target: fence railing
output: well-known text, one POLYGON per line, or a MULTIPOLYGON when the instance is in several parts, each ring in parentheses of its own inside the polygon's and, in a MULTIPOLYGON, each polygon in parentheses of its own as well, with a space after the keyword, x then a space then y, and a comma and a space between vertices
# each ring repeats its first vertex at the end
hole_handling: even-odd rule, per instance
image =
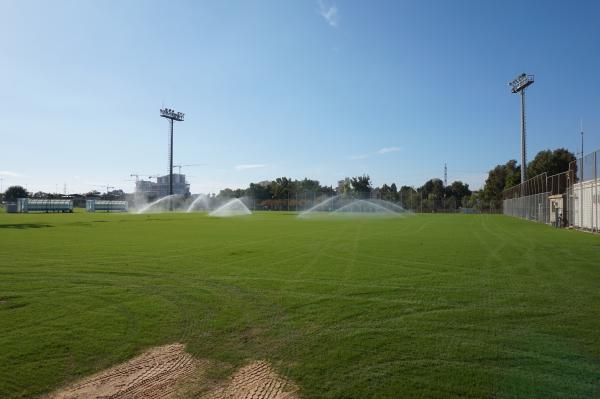
POLYGON ((517 217, 542 223, 550 223, 552 220, 551 215, 550 196, 560 194, 565 192, 567 183, 566 174, 561 174, 549 176, 544 172, 522 183, 509 188, 504 191, 503 212, 506 215, 517 217))
POLYGON ((545 173, 536 176, 521 184, 509 188, 504 191, 503 214, 544 223, 555 223, 562 226, 569 226, 594 231, 600 231, 600 149, 571 162, 567 172, 549 176, 545 173))
POLYGON ((521 197, 505 199, 503 203, 504 214, 528 220, 536 221, 542 223, 550 223, 549 197, 549 193, 540 193, 521 197))

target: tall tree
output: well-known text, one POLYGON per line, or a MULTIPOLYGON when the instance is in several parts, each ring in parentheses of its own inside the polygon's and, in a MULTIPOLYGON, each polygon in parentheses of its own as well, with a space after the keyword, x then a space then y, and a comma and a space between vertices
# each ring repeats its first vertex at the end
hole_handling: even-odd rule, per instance
POLYGON ((516 160, 510 160, 504 165, 505 169, 505 188, 509 188, 514 186, 520 184, 521 176, 521 167, 518 165, 516 160))
POLYGON ((398 199, 398 191, 397 187, 395 183, 392 183, 390 187, 390 190, 392 195, 392 199, 395 201, 399 200, 398 199))
POLYGON ((271 197, 269 192, 268 185, 263 184, 259 183, 258 184, 254 183, 250 183, 249 187, 246 191, 246 195, 257 200, 265 200, 271 197))
POLYGON ((293 185, 291 179, 285 177, 281 177, 276 179, 269 185, 269 189, 271 193, 272 199, 286 199, 290 196, 293 191, 293 185))
POLYGON ((351 180, 351 179, 347 177, 342 180, 338 181, 338 185, 336 190, 339 195, 350 195, 352 191, 351 180))
POLYGON ((520 170, 515 160, 511 160, 503 165, 498 165, 490 171, 486 180, 481 197, 482 200, 490 206, 497 208, 501 206, 503 198, 503 191, 507 188, 511 187, 517 184, 520 179, 520 170))
MULTIPOLYGON (((455 200, 454 205, 455 203, 454 209, 462 203, 462 199, 471 195, 471 190, 469 189, 469 185, 460 181, 454 181, 451 185, 447 187, 447 195, 449 199, 454 198, 455 200)), ((449 202, 450 205, 447 207, 451 207, 452 202, 449 202)))
POLYGON ((351 183, 353 191, 361 196, 365 196, 370 193, 372 189, 371 180, 369 175, 364 175, 351 178, 351 183))
POLYGON ((5 191, 3 200, 7 202, 14 202, 19 198, 26 198, 28 195, 27 191, 21 186, 11 186, 5 191))
POLYGON ((554 150, 546 150, 540 151, 528 165, 527 169, 528 177, 533 177, 545 172, 549 176, 568 171, 570 163, 576 159, 573 153, 563 148, 559 148, 554 150))
POLYGON ((444 194, 444 186, 442 180, 438 178, 434 178, 427 181, 421 188, 424 197, 435 201, 443 198, 444 194))

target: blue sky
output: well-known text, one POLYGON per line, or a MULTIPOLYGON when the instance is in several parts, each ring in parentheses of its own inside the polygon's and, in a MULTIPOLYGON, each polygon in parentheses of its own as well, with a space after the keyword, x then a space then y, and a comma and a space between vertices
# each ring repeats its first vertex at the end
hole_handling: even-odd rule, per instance
POLYGON ((493 166, 519 156, 519 102, 506 83, 521 72, 535 74, 536 82, 528 92, 528 159, 541 149, 563 147, 573 150, 579 145, 579 119, 586 130, 586 152, 600 148, 600 2, 591 1, 312 1, 275 0, 271 1, 6 1, 0 2, 0 174, 4 185, 23 184, 31 190, 86 191, 108 184, 132 191, 131 173, 149 174, 164 173, 167 168, 167 122, 158 115, 162 104, 186 113, 186 121, 175 126, 175 163, 207 165, 184 169, 192 184, 192 192, 213 192, 225 187, 244 187, 250 182, 284 176, 295 178, 311 177, 332 185, 342 177, 368 173, 376 184, 418 185, 441 174, 447 161, 449 181, 461 179, 478 189, 493 166))

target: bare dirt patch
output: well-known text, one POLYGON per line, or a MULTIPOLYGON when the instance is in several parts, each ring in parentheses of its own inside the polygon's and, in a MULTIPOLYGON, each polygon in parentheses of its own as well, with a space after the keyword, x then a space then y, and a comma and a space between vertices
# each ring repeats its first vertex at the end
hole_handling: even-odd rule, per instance
POLYGON ((200 368, 205 367, 206 362, 195 360, 190 354, 186 353, 182 344, 173 344, 154 348, 126 362, 107 370, 86 378, 76 383, 51 394, 48 398, 55 399, 96 398, 107 398, 138 399, 147 398, 158 399, 178 397, 178 388, 200 368))
POLYGON ((281 376, 276 373, 266 361, 257 361, 239 369, 229 380, 228 382, 206 394, 203 399, 291 399, 299 399, 297 386, 292 382, 281 376))
POLYGON ((199 397, 206 399, 299 399, 298 388, 294 383, 279 375, 272 369, 268 362, 257 361, 241 368, 223 383, 206 378, 206 371, 216 364, 207 360, 198 360, 186 352, 183 344, 172 344, 154 348, 126 362, 76 382, 49 395, 47 399, 73 399, 77 398, 114 399, 165 399, 185 397, 199 397), (204 394, 197 395, 191 394, 199 388, 204 394))

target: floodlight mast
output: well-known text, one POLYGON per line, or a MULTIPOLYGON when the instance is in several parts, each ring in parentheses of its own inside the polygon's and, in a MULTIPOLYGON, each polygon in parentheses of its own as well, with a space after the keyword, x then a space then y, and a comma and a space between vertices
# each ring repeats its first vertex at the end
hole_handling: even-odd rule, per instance
MULTIPOLYGON (((184 121, 184 113, 174 111, 173 109, 164 108, 160 110, 160 116, 165 118, 169 120, 170 124, 170 129, 169 152, 169 195, 172 196, 173 194, 173 129, 174 121, 184 121)), ((173 209, 173 203, 171 198, 169 202, 171 212, 173 209)))
POLYGON ((527 170, 526 155, 526 129, 525 106, 525 89, 529 86, 534 83, 534 75, 529 75, 525 73, 522 73, 510 83, 512 93, 520 93, 521 97, 521 183, 525 183, 527 176, 526 168, 527 170))

